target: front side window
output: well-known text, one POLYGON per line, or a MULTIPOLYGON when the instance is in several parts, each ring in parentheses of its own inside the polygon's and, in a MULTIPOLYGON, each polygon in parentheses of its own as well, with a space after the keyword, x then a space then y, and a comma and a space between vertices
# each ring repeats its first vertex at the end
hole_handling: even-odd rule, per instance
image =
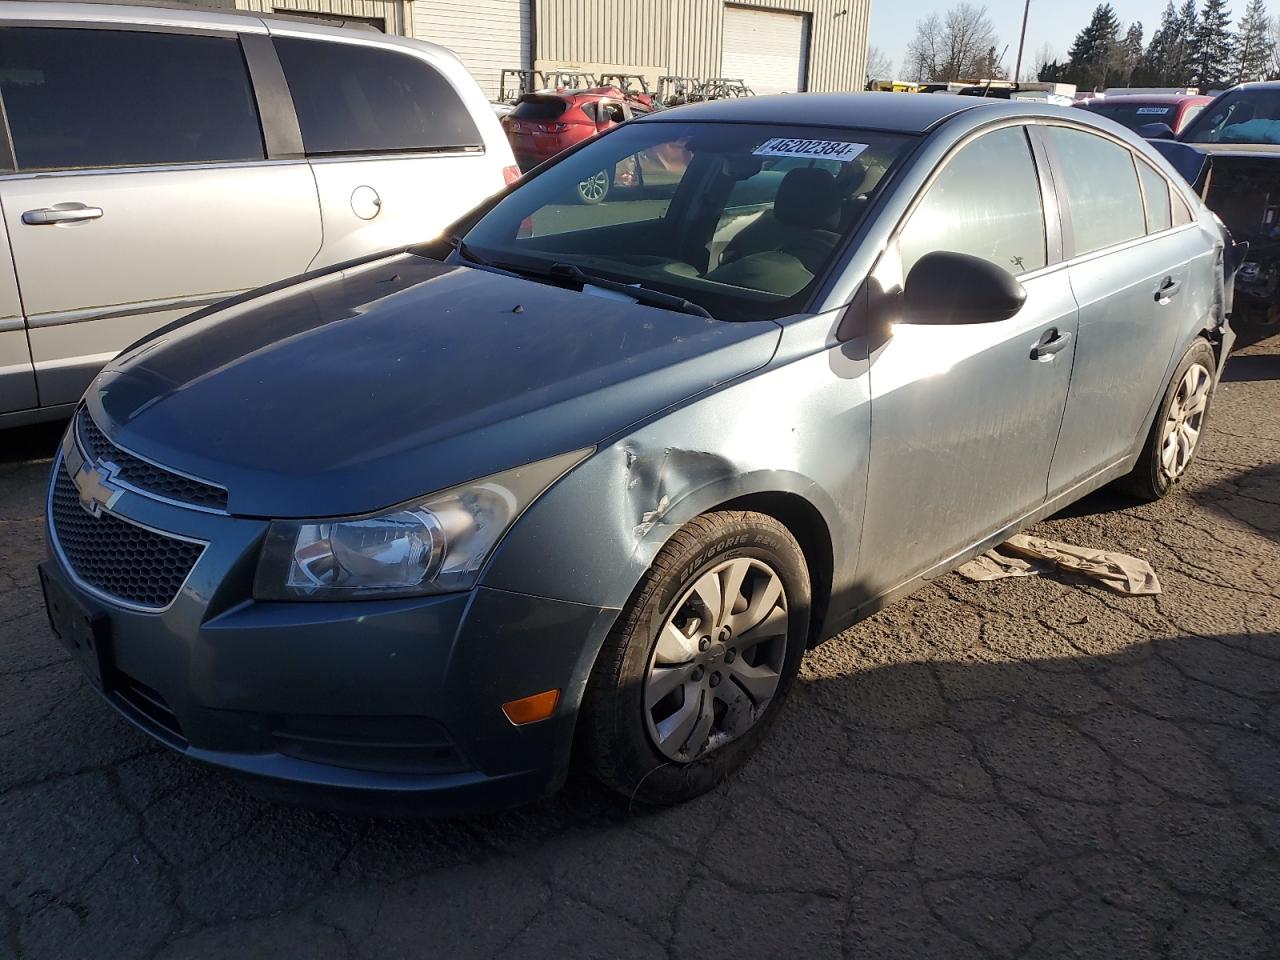
POLYGON ((344 154, 458 150, 482 146, 482 140, 474 122, 451 84, 431 65, 412 55, 359 44, 277 37, 274 42, 294 102, 306 153, 310 156, 344 154))
POLYGON ((900 234, 899 243, 904 277, 921 257, 932 251, 948 251, 968 254, 986 259, 1017 275, 1043 267, 1047 263, 1045 223, 1039 181, 1025 130, 1017 126, 986 134, 965 146, 947 162, 900 234))
POLYGON ((1074 234, 1076 255, 1082 255, 1143 236, 1146 231, 1146 220, 1133 157, 1128 149, 1096 135, 1072 128, 1052 126, 1046 130, 1058 154, 1066 188, 1066 201, 1074 234))
POLYGON ((1164 177, 1144 162, 1138 162, 1138 169, 1146 201, 1148 233, 1154 233, 1171 228, 1170 187, 1164 177))
POLYGON ((915 138, 862 130, 747 124, 642 121, 617 128, 521 184, 473 226, 464 238, 468 249, 492 262, 533 272, 560 265, 681 296, 723 319, 757 319, 782 316, 801 310, 915 138))
POLYGON ((122 30, 0 27, 0 92, 4 100, 19 170, 86 168, 264 159, 265 151, 255 100, 238 39, 122 30))

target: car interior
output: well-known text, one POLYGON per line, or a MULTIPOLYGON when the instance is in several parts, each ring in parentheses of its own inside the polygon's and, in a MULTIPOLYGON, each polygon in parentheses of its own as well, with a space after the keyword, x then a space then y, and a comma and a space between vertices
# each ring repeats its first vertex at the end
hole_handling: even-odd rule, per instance
MULTIPOLYGON (((810 289, 862 218, 901 145, 903 139, 841 131, 841 139, 878 138, 885 142, 865 148, 855 159, 845 162, 806 156, 759 156, 751 148, 767 137, 753 133, 751 143, 737 149, 706 149, 704 144, 683 141, 658 144, 616 160, 612 189, 602 203, 585 207, 551 185, 572 183, 578 155, 564 162, 561 176, 555 167, 530 184, 511 201, 524 197, 528 206, 516 231, 492 256, 503 262, 511 255, 571 263, 615 280, 640 283, 695 301, 715 313, 717 298, 729 298, 739 316, 745 303, 758 305, 767 315, 782 315, 810 289), (653 166, 652 155, 686 148, 688 159, 676 180, 650 186, 643 172, 653 166)), ((494 250, 503 203, 466 238, 471 247, 494 250)))

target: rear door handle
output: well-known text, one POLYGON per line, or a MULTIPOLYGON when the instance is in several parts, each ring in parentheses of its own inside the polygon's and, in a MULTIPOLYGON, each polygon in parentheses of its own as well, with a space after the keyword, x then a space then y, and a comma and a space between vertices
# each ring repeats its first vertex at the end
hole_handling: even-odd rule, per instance
POLYGON ((1031 349, 1031 359, 1044 360, 1055 355, 1067 346, 1072 338, 1072 334, 1068 332, 1059 332, 1055 327, 1046 332, 1039 342, 1031 349))
POLYGON ((22 214, 22 223, 30 225, 53 225, 88 221, 103 217, 103 211, 100 207, 90 206, 79 203, 65 203, 50 207, 28 210, 22 214))
POLYGON ((1181 282, 1171 277, 1165 277, 1157 288, 1154 294, 1155 301, 1159 303, 1166 303, 1174 297, 1180 292, 1181 282))

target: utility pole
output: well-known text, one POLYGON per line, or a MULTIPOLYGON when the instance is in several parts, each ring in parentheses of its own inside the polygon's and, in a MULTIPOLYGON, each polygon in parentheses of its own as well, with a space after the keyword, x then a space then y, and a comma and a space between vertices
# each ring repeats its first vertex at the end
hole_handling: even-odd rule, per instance
POLYGON ((1016 83, 1020 82, 1020 75, 1029 11, 1030 0, 1025 0, 1024 7, 1024 13, 1013 80, 1016 83))

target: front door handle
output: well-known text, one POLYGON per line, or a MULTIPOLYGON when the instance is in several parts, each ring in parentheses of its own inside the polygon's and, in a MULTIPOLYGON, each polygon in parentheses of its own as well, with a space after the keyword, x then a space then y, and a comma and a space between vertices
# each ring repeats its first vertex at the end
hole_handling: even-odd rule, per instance
POLYGON ((1154 298, 1157 303, 1166 303, 1178 294, 1181 288, 1181 282, 1170 276, 1166 276, 1161 282, 1154 294, 1154 298))
POLYGON ((1055 327, 1046 332, 1039 342, 1032 348, 1030 356, 1036 360, 1045 360, 1055 355, 1068 345, 1073 335, 1069 332, 1059 332, 1055 327))
POLYGON ((28 210, 22 214, 22 223, 30 225, 52 225, 81 222, 97 219, 103 217, 103 211, 100 207, 90 206, 79 203, 63 203, 50 207, 28 210))

